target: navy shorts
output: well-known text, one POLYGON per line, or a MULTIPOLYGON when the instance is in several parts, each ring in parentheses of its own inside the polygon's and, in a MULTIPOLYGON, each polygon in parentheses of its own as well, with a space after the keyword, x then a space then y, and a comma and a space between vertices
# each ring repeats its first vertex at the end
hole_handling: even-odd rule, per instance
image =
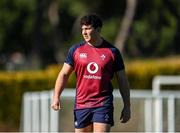
POLYGON ((83 128, 94 122, 104 123, 109 124, 112 126, 114 125, 114 121, 113 116, 114 109, 111 105, 111 107, 102 106, 104 107, 88 108, 84 109, 80 109, 74 110, 74 122, 75 128, 83 128))

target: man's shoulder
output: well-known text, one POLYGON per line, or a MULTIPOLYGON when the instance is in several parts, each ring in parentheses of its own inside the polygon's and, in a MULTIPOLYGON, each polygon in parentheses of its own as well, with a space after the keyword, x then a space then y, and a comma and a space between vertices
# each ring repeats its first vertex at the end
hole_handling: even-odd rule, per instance
POLYGON ((84 45, 85 43, 85 41, 81 41, 81 42, 74 44, 69 48, 70 51, 74 51, 78 48, 84 45))
POLYGON ((75 48, 78 47, 76 48, 83 46, 85 43, 85 41, 81 41, 78 43, 74 44, 69 48, 75 48))
POLYGON ((105 40, 104 41, 105 47, 109 48, 112 52, 120 51, 119 50, 119 49, 111 43, 105 40))

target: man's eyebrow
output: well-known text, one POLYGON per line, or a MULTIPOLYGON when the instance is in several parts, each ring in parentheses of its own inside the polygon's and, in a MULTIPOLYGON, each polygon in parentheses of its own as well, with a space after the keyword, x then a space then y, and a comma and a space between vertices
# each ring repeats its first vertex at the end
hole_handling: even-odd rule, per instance
POLYGON ((81 29, 89 29, 93 27, 91 27, 81 27, 81 29))

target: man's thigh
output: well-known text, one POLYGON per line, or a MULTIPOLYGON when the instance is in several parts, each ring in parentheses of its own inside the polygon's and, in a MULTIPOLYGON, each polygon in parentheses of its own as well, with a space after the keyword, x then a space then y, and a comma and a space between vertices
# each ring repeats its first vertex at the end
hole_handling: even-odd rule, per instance
POLYGON ((111 125, 110 124, 102 123, 94 122, 93 125, 93 131, 96 132, 110 132, 111 125))
POLYGON ((75 133, 89 132, 93 132, 93 124, 89 124, 89 125, 83 128, 75 128, 75 133))

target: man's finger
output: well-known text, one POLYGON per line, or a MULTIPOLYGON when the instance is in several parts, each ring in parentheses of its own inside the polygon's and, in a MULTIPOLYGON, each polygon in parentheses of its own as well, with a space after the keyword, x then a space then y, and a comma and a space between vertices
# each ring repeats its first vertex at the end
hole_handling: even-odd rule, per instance
POLYGON ((127 123, 125 122, 129 121, 130 118, 128 117, 123 117, 122 121, 120 122, 123 123, 127 123))
POLYGON ((122 123, 126 123, 128 121, 123 118, 121 122, 122 123))
POLYGON ((60 108, 61 110, 60 105, 52 105, 51 107, 56 111, 60 110, 60 108))

